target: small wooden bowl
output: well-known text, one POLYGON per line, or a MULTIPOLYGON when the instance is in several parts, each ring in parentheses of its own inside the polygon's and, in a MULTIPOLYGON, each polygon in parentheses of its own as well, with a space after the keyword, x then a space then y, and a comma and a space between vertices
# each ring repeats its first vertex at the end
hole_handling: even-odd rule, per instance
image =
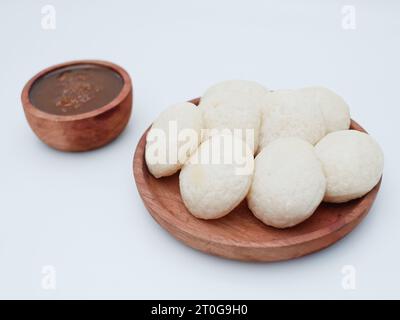
MULTIPOLYGON (((367 214, 373 203, 380 187, 381 181, 367 194, 361 198, 341 204, 322 203, 311 217, 299 225, 286 229, 278 229, 265 225, 254 216, 249 209, 245 200, 227 216, 214 220, 203 220, 195 218, 186 208, 181 198, 179 187, 179 173, 172 176, 159 179, 154 178, 148 170, 144 157, 147 130, 140 139, 134 156, 133 171, 139 193, 146 207, 156 221, 176 238, 194 248, 210 254, 232 259, 248 261, 273 261, 286 260, 306 255, 324 248, 336 242, 354 229, 367 214)), ((366 131, 353 120, 350 128, 364 132, 366 131)), ((198 105, 198 99, 190 101, 198 105)))
POLYGON ((30 79, 23 89, 21 98, 26 118, 30 126, 36 135, 46 144, 56 149, 63 151, 85 151, 98 148, 112 141, 121 133, 128 123, 131 114, 133 97, 132 83, 129 75, 123 68, 110 62, 94 60, 78 60, 64 63, 49 67, 40 72, 30 79), (109 68, 116 72, 122 77, 124 84, 119 94, 111 102, 92 111, 75 115, 55 115, 40 110, 31 103, 29 96, 30 91, 35 81, 48 73, 61 68, 81 64, 90 64, 97 65, 109 68))

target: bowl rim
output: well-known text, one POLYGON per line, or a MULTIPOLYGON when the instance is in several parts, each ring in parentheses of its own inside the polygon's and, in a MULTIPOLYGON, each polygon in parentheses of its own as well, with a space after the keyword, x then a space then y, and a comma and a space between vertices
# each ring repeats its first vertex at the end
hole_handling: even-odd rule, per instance
POLYGON ((92 118, 108 111, 120 105, 128 96, 132 89, 132 81, 127 71, 120 66, 108 61, 100 60, 92 60, 77 60, 69 61, 47 67, 32 77, 25 85, 21 94, 21 99, 24 111, 32 116, 52 121, 63 122, 67 122, 92 118), (39 109, 32 104, 29 94, 33 85, 38 79, 51 72, 61 68, 77 65, 82 65, 87 64, 105 67, 111 69, 122 77, 123 81, 123 86, 121 90, 115 98, 105 105, 90 111, 73 115, 57 115, 46 112, 39 109))

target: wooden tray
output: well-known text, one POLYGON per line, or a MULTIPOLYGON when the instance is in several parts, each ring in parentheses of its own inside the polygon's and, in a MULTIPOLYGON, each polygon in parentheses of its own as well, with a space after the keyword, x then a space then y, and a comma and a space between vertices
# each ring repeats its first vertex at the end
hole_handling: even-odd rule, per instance
MULTIPOLYGON (((195 218, 188 211, 184 205, 180 195, 179 186, 179 173, 172 176, 159 179, 154 178, 149 172, 145 163, 144 154, 147 130, 140 139, 134 156, 133 167, 134 176, 139 193, 147 209, 157 222, 177 239, 194 248, 207 253, 227 258, 248 261, 276 261, 296 258, 322 249, 336 242, 354 229, 367 214, 373 203, 378 192, 381 181, 364 197, 342 204, 336 204, 322 203, 311 217, 302 223, 294 227, 282 230, 267 226, 254 217, 248 208, 245 200, 228 215, 220 219, 208 221, 195 218)), ((366 132, 363 128, 353 120, 350 128, 366 132)), ((195 99, 190 101, 198 105, 199 99, 195 99)))

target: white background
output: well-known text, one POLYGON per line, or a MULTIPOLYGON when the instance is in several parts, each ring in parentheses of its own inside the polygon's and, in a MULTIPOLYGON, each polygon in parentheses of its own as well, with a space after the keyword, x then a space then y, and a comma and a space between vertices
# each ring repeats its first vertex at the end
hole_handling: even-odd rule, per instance
POLYGON ((9 298, 345 298, 400 298, 400 243, 399 166, 400 5, 400 1, 220 1, 212 0, 190 1, 13 1, 0 2, 0 95, 1 99, 0 136, 0 298, 9 298), (138 139, 158 113, 170 104, 198 96, 213 82, 234 78, 256 80, 272 89, 298 87, 315 84, 326 85, 339 93, 350 103, 352 117, 362 124, 382 146, 385 154, 385 168, 382 188, 371 212, 355 231, 341 241, 322 252, 288 262, 276 263, 247 263, 231 261, 203 254, 181 244, 155 223, 142 204, 132 176, 132 158, 138 139), (20 93, 26 81, 43 68, 63 61, 88 58, 110 60, 126 68, 133 78, 135 97, 133 113, 129 126, 117 141, 97 151, 75 154, 58 152, 45 146, 34 136, 25 120, 20 101, 20 93), (55 5, 56 12, 56 30, 44 30, 41 25, 41 7, 47 4, 55 5), (342 28, 342 5, 355 5, 356 30, 347 30, 342 28), (56 271, 56 291, 42 288, 42 267, 52 265, 56 271), (356 271, 356 290, 343 290, 343 265, 353 265, 356 271))

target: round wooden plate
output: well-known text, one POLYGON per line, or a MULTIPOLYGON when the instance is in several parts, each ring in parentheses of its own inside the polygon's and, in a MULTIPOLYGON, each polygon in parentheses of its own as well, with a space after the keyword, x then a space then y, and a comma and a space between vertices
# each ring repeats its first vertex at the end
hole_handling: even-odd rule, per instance
MULTIPOLYGON (((245 200, 227 216, 216 220, 204 220, 198 219, 191 215, 184 205, 180 195, 179 186, 179 173, 172 176, 159 179, 154 178, 148 170, 144 157, 147 130, 140 139, 134 156, 133 169, 137 187, 146 207, 156 221, 176 238, 194 248, 208 253, 227 258, 248 261, 276 261, 296 258, 322 249, 336 242, 354 229, 366 215, 371 207, 379 190, 381 181, 367 194, 362 198, 341 204, 322 203, 311 217, 299 225, 286 229, 277 229, 264 224, 254 217, 248 208, 245 200)), ((353 120, 350 128, 366 132, 363 128, 353 120)), ((190 101, 198 105, 199 99, 195 99, 190 101)))

